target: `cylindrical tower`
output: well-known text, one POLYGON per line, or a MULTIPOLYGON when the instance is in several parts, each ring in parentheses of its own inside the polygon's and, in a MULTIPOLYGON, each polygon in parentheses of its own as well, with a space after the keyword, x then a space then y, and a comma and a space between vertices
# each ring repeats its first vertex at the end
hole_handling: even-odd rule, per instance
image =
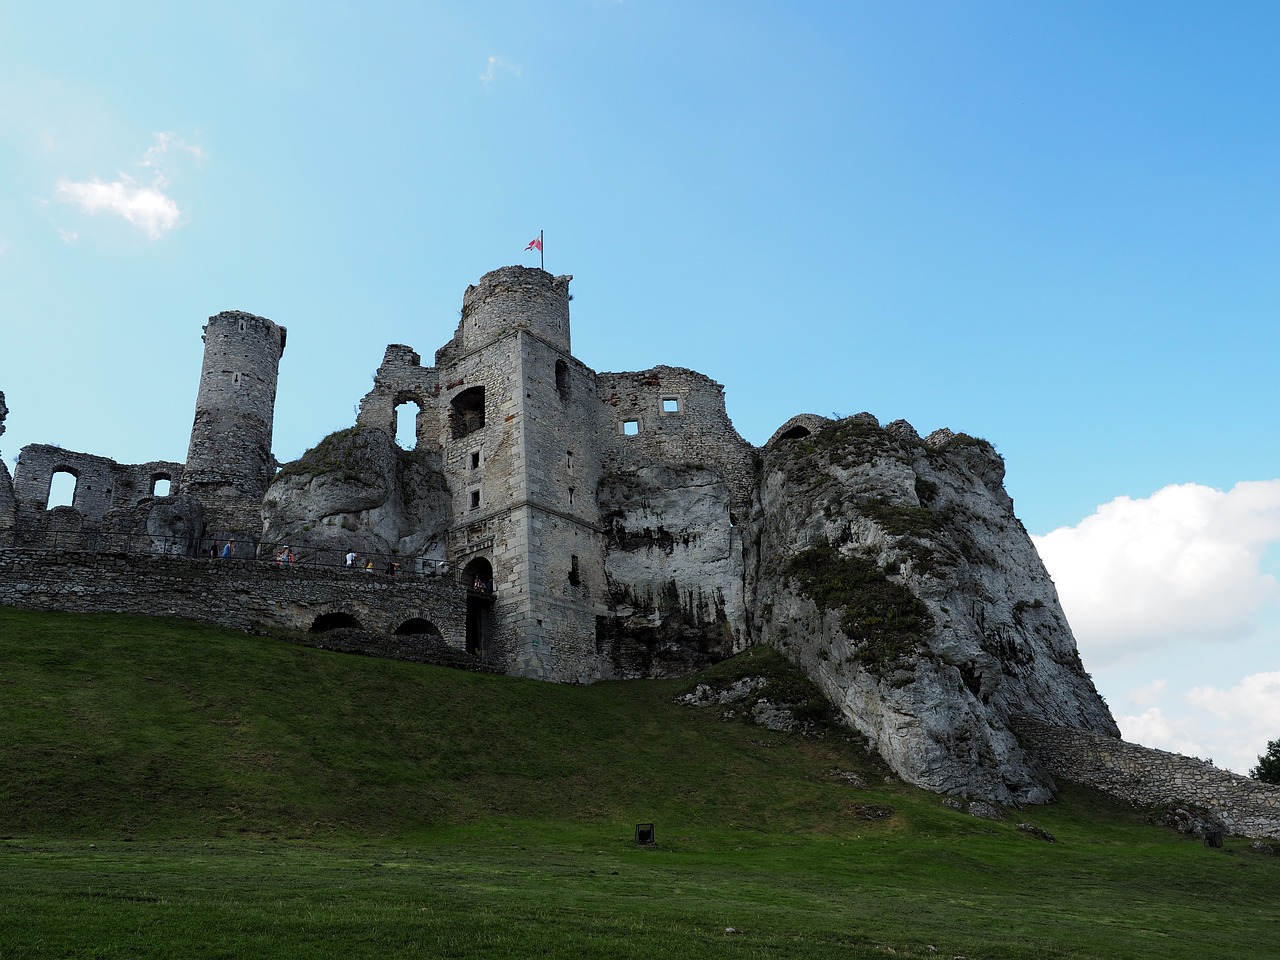
POLYGON ((540 269, 517 266, 508 266, 491 271, 465 291, 462 311, 461 338, 463 350, 475 349, 502 334, 518 329, 529 330, 566 353, 570 353, 569 286, 572 275, 554 276, 540 269))
POLYGON ((265 318, 239 311, 226 311, 210 317, 204 329, 204 356, 189 449, 181 488, 199 500, 204 510, 208 535, 221 538, 235 537, 248 550, 261 534, 261 502, 272 477, 274 464, 271 447, 279 361, 285 347, 286 329, 265 318))

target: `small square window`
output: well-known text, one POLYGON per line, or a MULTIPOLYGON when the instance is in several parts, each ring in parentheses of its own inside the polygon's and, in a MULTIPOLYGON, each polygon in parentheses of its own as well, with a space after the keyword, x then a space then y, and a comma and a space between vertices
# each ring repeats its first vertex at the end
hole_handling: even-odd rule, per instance
POLYGON ((678 397, 663 397, 661 400, 661 409, 663 414, 680 413, 680 401, 678 397))
POLYGON ((627 420, 622 422, 622 433, 627 436, 634 436, 639 434, 639 420, 627 420))

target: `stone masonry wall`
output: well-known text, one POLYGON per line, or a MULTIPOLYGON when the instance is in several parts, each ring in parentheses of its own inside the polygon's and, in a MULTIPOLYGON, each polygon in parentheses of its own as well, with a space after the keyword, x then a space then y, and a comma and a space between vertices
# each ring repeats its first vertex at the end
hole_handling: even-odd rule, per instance
POLYGON ((14 493, 17 504, 17 526, 28 531, 39 531, 46 518, 52 478, 57 472, 68 472, 76 477, 72 507, 91 523, 103 520, 110 511, 135 506, 145 498, 152 497, 156 480, 170 480, 170 496, 179 491, 184 470, 182 463, 156 461, 142 464, 119 464, 108 458, 42 444, 32 444, 22 448, 14 478, 14 493))
POLYGON ((108 553, 47 552, 0 548, 0 604, 22 608, 79 612, 116 612, 183 617, 257 633, 306 632, 322 614, 345 614, 370 631, 390 633, 409 620, 422 619, 435 626, 448 646, 465 650, 465 590, 451 578, 391 579, 379 575, 338 569, 279 569, 273 564, 250 560, 214 560, 108 553))
POLYGON ((1280 786, 1268 784, 1221 770, 1203 761, 1073 729, 1054 726, 1019 717, 1010 723, 1025 745, 1030 747, 1055 776, 1093 787, 1125 801, 1142 806, 1176 804, 1197 806, 1209 811, 1219 819, 1231 834, 1255 838, 1280 839, 1280 786))
POLYGON ((597 374, 597 394, 605 406, 602 412, 601 441, 605 458, 605 469, 629 472, 654 463, 701 465, 718 472, 731 490, 734 516, 744 521, 749 513, 756 472, 756 449, 738 434, 727 414, 722 386, 705 375, 683 368, 658 366, 645 371, 597 374))

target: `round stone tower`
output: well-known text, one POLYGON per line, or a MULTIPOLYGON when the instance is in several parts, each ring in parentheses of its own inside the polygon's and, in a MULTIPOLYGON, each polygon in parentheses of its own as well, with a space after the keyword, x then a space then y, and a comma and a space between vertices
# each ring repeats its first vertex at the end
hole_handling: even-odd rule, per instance
POLYGON ((530 331, 566 353, 570 354, 569 287, 572 276, 554 276, 541 269, 518 266, 508 266, 491 271, 465 291, 460 329, 463 350, 474 349, 503 334, 522 329, 530 331))
POLYGON ((265 318, 239 311, 226 311, 210 317, 204 329, 205 347, 194 421, 181 489, 199 500, 204 510, 207 535, 221 539, 233 537, 245 548, 236 552, 244 556, 261 534, 261 502, 275 470, 271 447, 279 361, 285 347, 286 329, 265 318))

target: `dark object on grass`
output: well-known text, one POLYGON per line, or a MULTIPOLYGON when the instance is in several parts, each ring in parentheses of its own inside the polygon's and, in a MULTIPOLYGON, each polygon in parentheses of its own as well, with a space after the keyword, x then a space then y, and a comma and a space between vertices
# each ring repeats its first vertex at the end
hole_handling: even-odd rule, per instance
POLYGON ((638 823, 635 829, 635 842, 639 845, 651 845, 655 844, 655 829, 653 823, 638 823))

